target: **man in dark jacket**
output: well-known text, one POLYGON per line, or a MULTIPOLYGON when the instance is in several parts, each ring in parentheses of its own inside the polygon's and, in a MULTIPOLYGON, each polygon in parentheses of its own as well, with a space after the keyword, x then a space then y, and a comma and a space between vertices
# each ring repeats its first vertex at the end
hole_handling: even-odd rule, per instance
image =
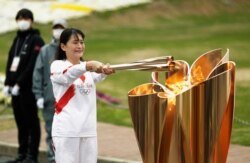
POLYGON ((16 21, 18 25, 19 29, 11 47, 9 52, 7 64, 6 69, 6 75, 4 91, 5 95, 12 95, 12 103, 13 111, 18 131, 18 140, 19 146, 18 151, 18 155, 16 159, 8 162, 9 163, 37 163, 38 152, 40 140, 41 131, 40 130, 40 124, 38 116, 38 110, 36 104, 36 100, 34 95, 32 92, 32 78, 34 66, 39 52, 44 43, 43 39, 41 38, 38 30, 32 28, 33 18, 33 14, 30 10, 26 9, 22 9, 18 11, 16 17, 16 21))

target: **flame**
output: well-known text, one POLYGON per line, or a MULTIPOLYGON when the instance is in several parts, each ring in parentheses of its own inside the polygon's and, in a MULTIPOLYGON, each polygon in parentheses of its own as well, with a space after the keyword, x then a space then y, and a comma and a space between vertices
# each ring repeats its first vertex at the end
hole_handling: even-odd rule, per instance
POLYGON ((130 95, 142 95, 151 94, 156 92, 154 89, 154 85, 150 84, 143 84, 145 85, 141 85, 137 87, 131 91, 130 95))
POLYGON ((205 80, 205 78, 203 74, 201 66, 199 65, 198 67, 194 68, 193 73, 192 71, 192 76, 191 83, 195 83, 193 84, 198 83, 199 83, 205 80))
POLYGON ((167 86, 171 91, 171 93, 172 91, 175 95, 180 93, 188 89, 189 87, 190 89, 190 85, 188 81, 181 81, 179 82, 175 82, 177 83, 167 85, 167 86))
POLYGON ((171 111, 172 111, 173 108, 174 110, 176 103, 176 98, 173 97, 171 98, 172 97, 168 98, 168 110, 171 111))

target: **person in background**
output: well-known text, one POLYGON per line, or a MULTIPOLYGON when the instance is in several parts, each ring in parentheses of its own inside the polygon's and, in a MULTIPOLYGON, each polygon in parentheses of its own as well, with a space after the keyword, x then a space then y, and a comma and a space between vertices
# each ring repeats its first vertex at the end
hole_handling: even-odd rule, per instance
POLYGON ((37 104, 36 102, 38 108, 42 109, 43 116, 45 123, 45 129, 47 134, 46 137, 46 141, 48 149, 47 151, 47 155, 49 162, 54 163, 54 154, 52 146, 52 141, 51 132, 52 124, 54 113, 54 104, 55 102, 52 89, 52 85, 50 79, 50 65, 53 61, 55 57, 55 54, 58 48, 58 44, 60 36, 63 30, 67 27, 67 23, 66 20, 62 19, 57 19, 53 21, 52 28, 52 41, 44 46, 42 48, 37 58, 35 66, 33 73, 33 81, 32 90, 35 95, 37 102, 37 104))
POLYGON ((32 78, 34 66, 38 55, 41 48, 44 44, 43 40, 40 36, 40 32, 36 29, 32 28, 33 21, 33 13, 29 10, 24 8, 18 11, 16 15, 16 21, 19 28, 16 36, 10 49, 7 62, 6 71, 6 78, 4 84, 5 85, 3 90, 5 95, 11 95, 12 99, 12 103, 13 111, 18 132, 18 141, 19 145, 18 150, 18 157, 14 160, 8 161, 8 163, 37 163, 38 152, 40 141, 40 124, 38 114, 38 109, 36 105, 36 100, 34 95, 32 91, 32 78))
POLYGON ((85 51, 85 42, 84 44, 85 35, 79 30, 74 28, 64 29, 61 35, 59 45, 58 53, 55 60, 51 65, 51 80, 56 103, 55 106, 55 112, 52 127, 52 136, 55 154, 55 159, 56 163, 97 163, 97 133, 96 129, 97 125, 96 112, 96 88, 95 83, 103 80, 108 75, 114 73, 114 70, 103 64, 97 61, 84 61, 81 59, 85 51))

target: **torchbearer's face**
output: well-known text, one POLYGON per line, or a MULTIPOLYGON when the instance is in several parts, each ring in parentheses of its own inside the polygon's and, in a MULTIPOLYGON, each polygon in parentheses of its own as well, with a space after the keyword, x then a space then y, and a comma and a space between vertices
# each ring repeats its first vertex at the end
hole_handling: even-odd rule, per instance
POLYGON ((77 34, 78 35, 71 35, 71 36, 67 43, 65 44, 61 44, 61 47, 64 52, 65 50, 66 55, 68 59, 74 59, 72 60, 80 59, 82 57, 85 50, 85 45, 83 39, 81 35, 77 34))

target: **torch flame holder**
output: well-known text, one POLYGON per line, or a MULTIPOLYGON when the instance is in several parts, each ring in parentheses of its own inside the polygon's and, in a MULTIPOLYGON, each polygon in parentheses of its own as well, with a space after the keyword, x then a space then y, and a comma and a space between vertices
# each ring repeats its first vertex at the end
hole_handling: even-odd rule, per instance
POLYGON ((190 68, 185 61, 174 61, 170 57, 165 67, 168 67, 162 72, 152 65, 156 64, 152 61, 147 68, 146 62, 134 63, 128 69, 128 65, 116 66, 112 67, 118 70, 123 68, 125 69, 158 71, 153 73, 153 82, 140 85, 132 89, 128 93, 128 97, 129 107, 134 129, 142 159, 144 163, 226 163, 227 156, 229 147, 233 120, 235 97, 235 63, 228 60, 229 49, 223 57, 221 49, 218 49, 207 52, 199 57, 190 68), (166 82, 162 85, 158 82, 156 77, 158 73, 164 73, 166 74, 166 82), (182 82, 189 83, 188 87, 182 87, 179 92, 169 93, 174 91, 176 84, 182 82), (144 65, 141 68, 138 64, 144 65))

